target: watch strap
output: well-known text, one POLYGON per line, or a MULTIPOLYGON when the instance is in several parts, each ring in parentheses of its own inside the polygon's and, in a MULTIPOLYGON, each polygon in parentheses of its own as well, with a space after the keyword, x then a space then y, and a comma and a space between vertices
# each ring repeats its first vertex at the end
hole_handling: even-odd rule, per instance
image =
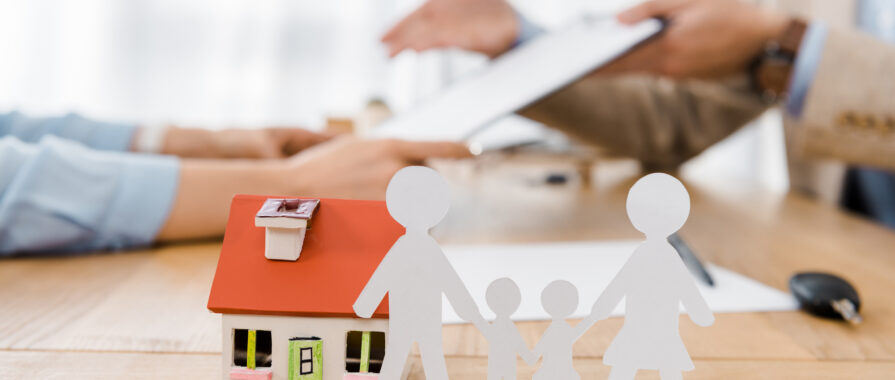
POLYGON ((750 73, 752 78, 753 86, 766 97, 773 101, 784 97, 791 77, 802 39, 807 29, 807 23, 798 19, 793 19, 788 24, 783 33, 779 36, 766 42, 765 47, 750 67, 750 73))

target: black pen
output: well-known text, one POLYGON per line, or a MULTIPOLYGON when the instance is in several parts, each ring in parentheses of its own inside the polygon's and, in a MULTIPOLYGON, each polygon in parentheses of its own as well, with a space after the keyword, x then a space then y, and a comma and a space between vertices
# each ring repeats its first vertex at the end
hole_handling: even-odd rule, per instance
POLYGON ((677 251, 679 255, 691 273, 693 275, 701 280, 711 287, 714 287, 714 281, 703 264, 689 247, 676 232, 668 237, 668 241, 677 251))

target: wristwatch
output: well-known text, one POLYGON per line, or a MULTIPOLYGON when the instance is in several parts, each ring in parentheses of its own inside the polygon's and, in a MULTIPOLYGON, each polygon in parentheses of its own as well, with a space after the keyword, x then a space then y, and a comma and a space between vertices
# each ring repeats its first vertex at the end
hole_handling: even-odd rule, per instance
POLYGON ((807 28, 807 23, 798 19, 792 19, 788 24, 783 33, 779 36, 766 42, 762 52, 753 60, 749 71, 754 88, 770 101, 776 101, 784 97, 791 77, 801 42, 807 28))

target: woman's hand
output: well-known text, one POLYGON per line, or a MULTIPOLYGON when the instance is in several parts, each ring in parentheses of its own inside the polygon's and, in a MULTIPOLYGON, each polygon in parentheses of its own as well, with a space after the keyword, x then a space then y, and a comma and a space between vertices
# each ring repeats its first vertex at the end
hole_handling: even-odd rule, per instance
MULTIPOLYGON (((299 128, 288 128, 282 127, 258 129, 236 129, 210 130, 195 128, 184 128, 172 127, 166 131, 160 153, 189 158, 228 158, 274 159, 289 157, 307 148, 328 140, 332 138, 332 134, 315 132, 299 128)), ((140 139, 140 131, 135 138, 140 139)))
POLYGON ((309 149, 287 161, 287 172, 301 182, 295 182, 300 188, 296 189, 297 194, 324 197, 382 200, 385 196, 385 190, 392 176, 401 168, 412 165, 422 165, 427 158, 466 158, 472 156, 467 148, 461 144, 450 142, 415 142, 399 140, 364 140, 346 136, 309 149))
POLYGON ((235 194, 262 194, 276 196, 295 196, 384 200, 387 185, 394 173, 405 166, 422 164, 427 158, 462 158, 471 156, 467 148, 460 144, 448 142, 413 142, 397 140, 362 140, 350 137, 343 137, 314 146, 287 160, 200 160, 186 159, 181 161, 178 188, 172 209, 165 224, 157 236, 158 241, 167 241, 218 236, 222 234, 227 221, 229 204, 235 194))

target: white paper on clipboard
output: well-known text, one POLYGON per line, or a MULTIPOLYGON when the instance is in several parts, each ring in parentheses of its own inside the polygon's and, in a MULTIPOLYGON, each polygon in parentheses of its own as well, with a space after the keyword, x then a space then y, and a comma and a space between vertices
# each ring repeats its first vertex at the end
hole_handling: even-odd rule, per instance
POLYGON ((657 20, 651 19, 632 26, 624 25, 616 21, 614 17, 586 18, 564 29, 542 35, 510 51, 493 61, 485 68, 461 80, 409 110, 401 113, 384 122, 369 133, 372 138, 398 138, 420 141, 444 140, 451 141, 464 141, 491 123, 557 90, 621 55, 639 43, 659 32, 663 25, 657 20))

